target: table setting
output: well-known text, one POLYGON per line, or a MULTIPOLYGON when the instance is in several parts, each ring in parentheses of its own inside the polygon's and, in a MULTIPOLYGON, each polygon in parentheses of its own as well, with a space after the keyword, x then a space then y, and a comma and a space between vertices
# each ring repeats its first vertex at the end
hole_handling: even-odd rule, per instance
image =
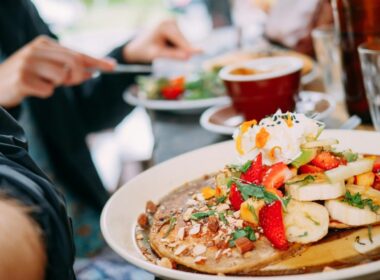
POLYGON ((125 102, 145 109, 150 117, 155 142, 150 167, 118 189, 108 201, 102 212, 100 223, 103 235, 110 248, 128 262, 154 275, 158 279, 241 279, 378 279, 380 271, 380 215, 377 211, 380 207, 380 83, 380 29, 373 19, 380 5, 369 6, 365 2, 344 4, 342 0, 335 0, 333 6, 336 25, 315 28, 312 32, 315 58, 268 43, 258 48, 232 50, 216 55, 199 55, 186 62, 163 59, 156 60, 151 67, 151 75, 138 78, 136 84, 124 93, 125 102))

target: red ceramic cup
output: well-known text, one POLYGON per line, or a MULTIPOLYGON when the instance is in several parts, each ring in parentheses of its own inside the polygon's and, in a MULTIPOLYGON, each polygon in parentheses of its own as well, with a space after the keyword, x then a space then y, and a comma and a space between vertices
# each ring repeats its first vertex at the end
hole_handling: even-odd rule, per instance
POLYGON ((255 119, 259 121, 266 116, 275 113, 278 108, 284 112, 289 111, 294 111, 300 87, 301 70, 303 66, 302 60, 295 57, 285 57, 272 57, 255 59, 243 63, 227 66, 222 69, 219 74, 225 85, 234 107, 237 111, 243 114, 246 120, 255 119), (246 71, 252 69, 256 73, 235 74, 238 72, 246 71))

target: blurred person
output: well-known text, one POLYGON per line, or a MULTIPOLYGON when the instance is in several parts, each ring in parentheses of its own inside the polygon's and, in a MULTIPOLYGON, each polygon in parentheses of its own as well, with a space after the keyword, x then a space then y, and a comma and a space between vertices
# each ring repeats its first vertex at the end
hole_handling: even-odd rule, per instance
POLYGON ((74 254, 74 247, 70 222, 65 210, 65 203, 62 195, 32 160, 27 151, 27 144, 23 130, 16 122, 4 109, 0 108, 0 233, 0 279, 19 280, 23 279, 38 280, 44 279, 67 280, 75 279, 73 270, 74 254))
POLYGON ((1 0, 0 5, 0 104, 19 120, 25 131, 30 142, 30 152, 32 157, 54 182, 63 190, 68 202, 68 210, 73 219, 75 241, 79 257, 92 254, 103 246, 98 220, 100 211, 109 196, 97 173, 85 140, 88 133, 112 127, 122 120, 133 108, 125 103, 122 97, 123 91, 134 82, 135 75, 119 74, 103 74, 92 80, 92 73, 88 72, 89 67, 111 73, 116 63, 149 63, 155 58, 161 56, 180 59, 185 59, 197 52, 182 35, 174 21, 165 21, 154 28, 138 35, 128 43, 117 48, 109 54, 109 59, 97 59, 62 46, 40 17, 34 5, 28 0, 1 0))

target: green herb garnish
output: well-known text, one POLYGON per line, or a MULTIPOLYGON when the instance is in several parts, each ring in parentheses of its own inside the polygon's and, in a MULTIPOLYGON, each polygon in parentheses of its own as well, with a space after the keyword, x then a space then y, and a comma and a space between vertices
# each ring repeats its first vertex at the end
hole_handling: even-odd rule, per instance
POLYGON ((247 237, 249 240, 254 241, 256 240, 256 236, 254 230, 250 227, 248 226, 242 229, 239 229, 232 233, 231 237, 233 238, 229 241, 230 248, 231 247, 235 246, 235 240, 242 237, 247 237))
POLYGON ((345 196, 342 201, 349 204, 350 205, 358 208, 363 209, 367 206, 372 212, 377 213, 377 212, 380 208, 380 206, 375 204, 374 203, 372 199, 364 199, 362 198, 360 193, 357 193, 353 195, 348 191, 347 190, 345 196))
POLYGON ((219 220, 221 220, 224 224, 228 225, 229 224, 223 212, 219 212, 221 213, 218 213, 219 220))
POLYGON ((301 180, 293 181, 289 181, 285 183, 286 185, 299 184, 299 187, 302 187, 307 185, 315 181, 315 177, 311 175, 308 175, 301 180))
POLYGON ((282 199, 283 204, 285 207, 285 209, 288 205, 291 199, 291 198, 290 194, 289 196, 287 196, 283 198, 282 199))
POLYGON ((312 218, 308 213, 304 213, 305 217, 314 223, 314 225, 319 226, 320 226, 320 223, 312 218))
POLYGON ((247 172, 247 171, 250 167, 252 165, 252 161, 250 160, 247 161, 247 162, 242 165, 232 164, 227 166, 228 168, 237 170, 238 171, 243 173, 247 172))
POLYGON ((266 191, 264 187, 259 185, 243 183, 237 180, 235 180, 235 182, 244 200, 251 198, 249 197, 253 197, 257 199, 262 199, 268 204, 272 203, 273 201, 278 200, 278 197, 274 194, 270 192, 266 191))
POLYGON ((373 243, 372 234, 372 225, 368 225, 368 236, 371 243, 373 243))
POLYGON ((300 238, 305 237, 308 235, 308 232, 304 232, 302 235, 296 236, 300 238))
POLYGON ((169 222, 169 226, 166 232, 163 237, 164 238, 166 238, 174 228, 176 224, 177 220, 175 217, 171 217, 169 222))
POLYGON ((218 197, 216 200, 217 203, 220 204, 218 203, 223 203, 226 199, 228 197, 224 196, 220 196, 222 197, 218 197))
POLYGON ((194 213, 191 215, 191 219, 196 220, 202 219, 213 215, 215 214, 215 211, 213 210, 209 210, 211 211, 203 212, 194 213))

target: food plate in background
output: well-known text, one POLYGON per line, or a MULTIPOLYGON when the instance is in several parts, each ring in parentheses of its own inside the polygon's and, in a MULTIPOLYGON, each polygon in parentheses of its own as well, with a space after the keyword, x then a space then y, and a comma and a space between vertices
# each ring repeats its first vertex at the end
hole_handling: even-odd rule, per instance
MULTIPOLYGON (((111 248, 121 256, 131 263, 156 275, 165 279, 182 279, 187 280, 198 279, 202 280, 211 279, 225 280, 236 279, 237 276, 211 275, 174 270, 161 267, 151 263, 144 258, 135 241, 135 230, 137 218, 140 213, 144 212, 146 201, 150 200, 159 201, 163 196, 184 183, 214 172, 223 168, 226 163, 234 162, 236 158, 233 141, 229 141, 210 146, 179 156, 156 166, 142 173, 122 187, 111 197, 102 211, 101 220, 101 229, 104 237, 111 248), (184 168, 186 166, 192 168, 184 168)), ((238 277, 242 280, 274 280, 278 279, 285 280, 313 280, 348 279, 361 276, 361 279, 378 279, 374 273, 380 273, 380 260, 351 267, 315 273, 309 273, 297 275, 292 275, 256 277, 238 277), (372 274, 372 278, 368 278, 368 274, 372 274)), ((356 152, 367 154, 380 154, 380 134, 374 132, 341 130, 325 130, 321 137, 338 139, 341 148, 351 148, 356 152), (363 146, 363 139, 367 140, 363 146)), ((329 251, 324 253, 334 255, 338 252, 329 251)), ((380 239, 380 235, 376 234, 374 240, 380 239)))
MULTIPOLYGON (((216 106, 208 109, 201 115, 200 122, 201 126, 207 130, 216 133, 226 135, 232 135, 234 131, 244 120, 243 116, 236 111, 230 103, 226 105, 216 106)), ((334 111, 336 104, 335 100, 328 95, 323 93, 311 91, 302 91, 300 94, 299 99, 296 105, 296 112, 305 114, 309 116, 313 116, 317 120, 322 120, 329 116, 334 111)))
POLYGON ((164 111, 171 111, 187 113, 194 113, 201 112, 208 108, 212 106, 219 106, 223 105, 230 104, 230 98, 226 96, 222 96, 210 98, 189 100, 180 99, 176 100, 152 99, 139 98, 138 93, 138 87, 131 87, 124 95, 125 101, 130 104, 136 106, 141 106, 151 110, 164 111))
POLYGON ((305 85, 311 82, 318 77, 317 65, 316 62, 310 57, 301 53, 293 51, 280 49, 272 47, 267 47, 270 48, 265 50, 251 51, 235 51, 224 54, 205 61, 204 60, 203 67, 204 71, 214 71, 228 65, 245 62, 253 59, 260 58, 278 56, 293 56, 299 58, 303 61, 304 65, 302 71, 301 83, 305 85))

